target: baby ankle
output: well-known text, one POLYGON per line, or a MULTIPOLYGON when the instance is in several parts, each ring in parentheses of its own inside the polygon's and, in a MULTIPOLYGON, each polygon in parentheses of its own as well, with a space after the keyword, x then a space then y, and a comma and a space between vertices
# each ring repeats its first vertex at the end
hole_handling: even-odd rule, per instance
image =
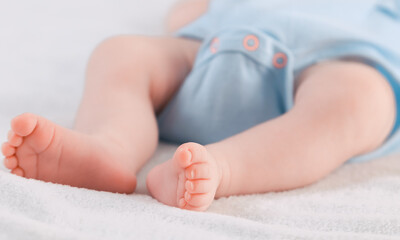
POLYGON ((207 149, 209 153, 214 159, 216 163, 219 176, 218 182, 218 186, 217 188, 215 197, 217 198, 221 197, 228 196, 230 186, 230 182, 231 176, 230 167, 228 162, 222 153, 214 146, 209 145, 204 147, 208 148, 207 149))

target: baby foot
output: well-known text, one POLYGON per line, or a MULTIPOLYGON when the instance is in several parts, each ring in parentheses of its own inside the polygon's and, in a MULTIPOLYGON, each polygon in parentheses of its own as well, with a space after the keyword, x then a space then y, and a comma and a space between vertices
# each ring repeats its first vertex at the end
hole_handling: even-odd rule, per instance
POLYGON ((222 169, 218 166, 217 162, 204 146, 194 143, 187 143, 180 146, 176 151, 172 159, 153 168, 148 175, 147 180, 147 185, 150 192, 156 199, 165 204, 189 210, 204 211, 210 206, 216 194, 222 178, 222 169))
POLYGON ((11 128, 8 135, 8 141, 2 145, 2 152, 5 157, 4 164, 12 173, 23 177, 30 178, 79 187, 83 187, 114 192, 134 192, 136 181, 133 171, 127 170, 128 162, 126 156, 120 155, 121 149, 109 142, 105 142, 87 135, 61 127, 44 118, 32 114, 26 113, 12 119, 11 128))

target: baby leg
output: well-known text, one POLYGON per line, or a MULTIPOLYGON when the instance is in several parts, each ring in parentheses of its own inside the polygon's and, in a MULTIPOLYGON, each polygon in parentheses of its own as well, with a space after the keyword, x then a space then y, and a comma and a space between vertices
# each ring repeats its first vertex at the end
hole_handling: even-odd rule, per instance
POLYGON ((391 88, 385 79, 374 69, 361 63, 337 61, 318 64, 305 71, 300 78, 295 97, 295 106, 291 111, 277 118, 254 127, 222 141, 204 146, 190 143, 180 146, 172 159, 158 166, 149 174, 148 183, 150 190, 159 201, 186 209, 205 210, 215 197, 286 190, 306 186, 324 177, 351 157, 368 152, 378 147, 388 135, 393 125, 395 117, 395 103, 391 88), (157 174, 164 182, 157 182, 152 174, 157 174), (167 193, 169 188, 172 194, 167 193))
POLYGON ((181 83, 191 67, 198 43, 182 39, 121 36, 106 40, 93 53, 88 65, 86 87, 74 130, 67 129, 57 125, 42 117, 31 114, 24 114, 13 119, 8 143, 3 144, 3 153, 6 157, 5 164, 14 173, 24 177, 81 187, 116 192, 133 192, 136 184, 135 174, 152 154, 158 142, 158 137, 155 113, 161 109, 181 83))

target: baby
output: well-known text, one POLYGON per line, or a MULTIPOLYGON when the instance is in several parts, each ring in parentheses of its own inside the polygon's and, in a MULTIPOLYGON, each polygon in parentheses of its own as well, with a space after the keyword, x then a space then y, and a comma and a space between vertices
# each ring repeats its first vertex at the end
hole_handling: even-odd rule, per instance
POLYGON ((147 178, 148 189, 155 198, 164 204, 190 210, 205 211, 216 198, 235 195, 287 190, 305 186, 316 182, 346 162, 366 161, 395 151, 400 144, 397 111, 400 93, 400 1, 358 0, 297 1, 293 0, 193 0, 178 4, 171 12, 168 22, 168 30, 176 35, 163 37, 119 36, 105 40, 97 47, 88 63, 85 91, 74 129, 66 129, 40 116, 28 113, 18 116, 12 120, 7 142, 2 145, 5 166, 18 176, 91 189, 122 193, 133 193, 136 186, 136 175, 155 150, 159 139, 180 144, 172 158, 151 170, 147 178))

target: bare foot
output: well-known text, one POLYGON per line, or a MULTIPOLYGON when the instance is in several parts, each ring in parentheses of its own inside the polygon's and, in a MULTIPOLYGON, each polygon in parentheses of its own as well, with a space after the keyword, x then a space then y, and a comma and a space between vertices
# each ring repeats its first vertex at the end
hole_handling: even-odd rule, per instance
POLYGON ((214 158, 204 146, 194 143, 185 143, 177 149, 172 159, 153 168, 147 176, 147 185, 150 192, 157 200, 165 204, 189 210, 204 211, 210 206, 215 196, 222 179, 222 169, 214 158))
POLYGON ((127 193, 133 192, 136 186, 136 179, 132 166, 129 166, 129 157, 123 155, 122 148, 116 144, 110 142, 61 127, 42 117, 27 113, 25 113, 13 119, 11 123, 11 129, 8 135, 8 141, 2 145, 2 152, 5 157, 4 164, 13 173, 20 176, 56 183, 65 184, 73 186, 114 192, 127 193))

